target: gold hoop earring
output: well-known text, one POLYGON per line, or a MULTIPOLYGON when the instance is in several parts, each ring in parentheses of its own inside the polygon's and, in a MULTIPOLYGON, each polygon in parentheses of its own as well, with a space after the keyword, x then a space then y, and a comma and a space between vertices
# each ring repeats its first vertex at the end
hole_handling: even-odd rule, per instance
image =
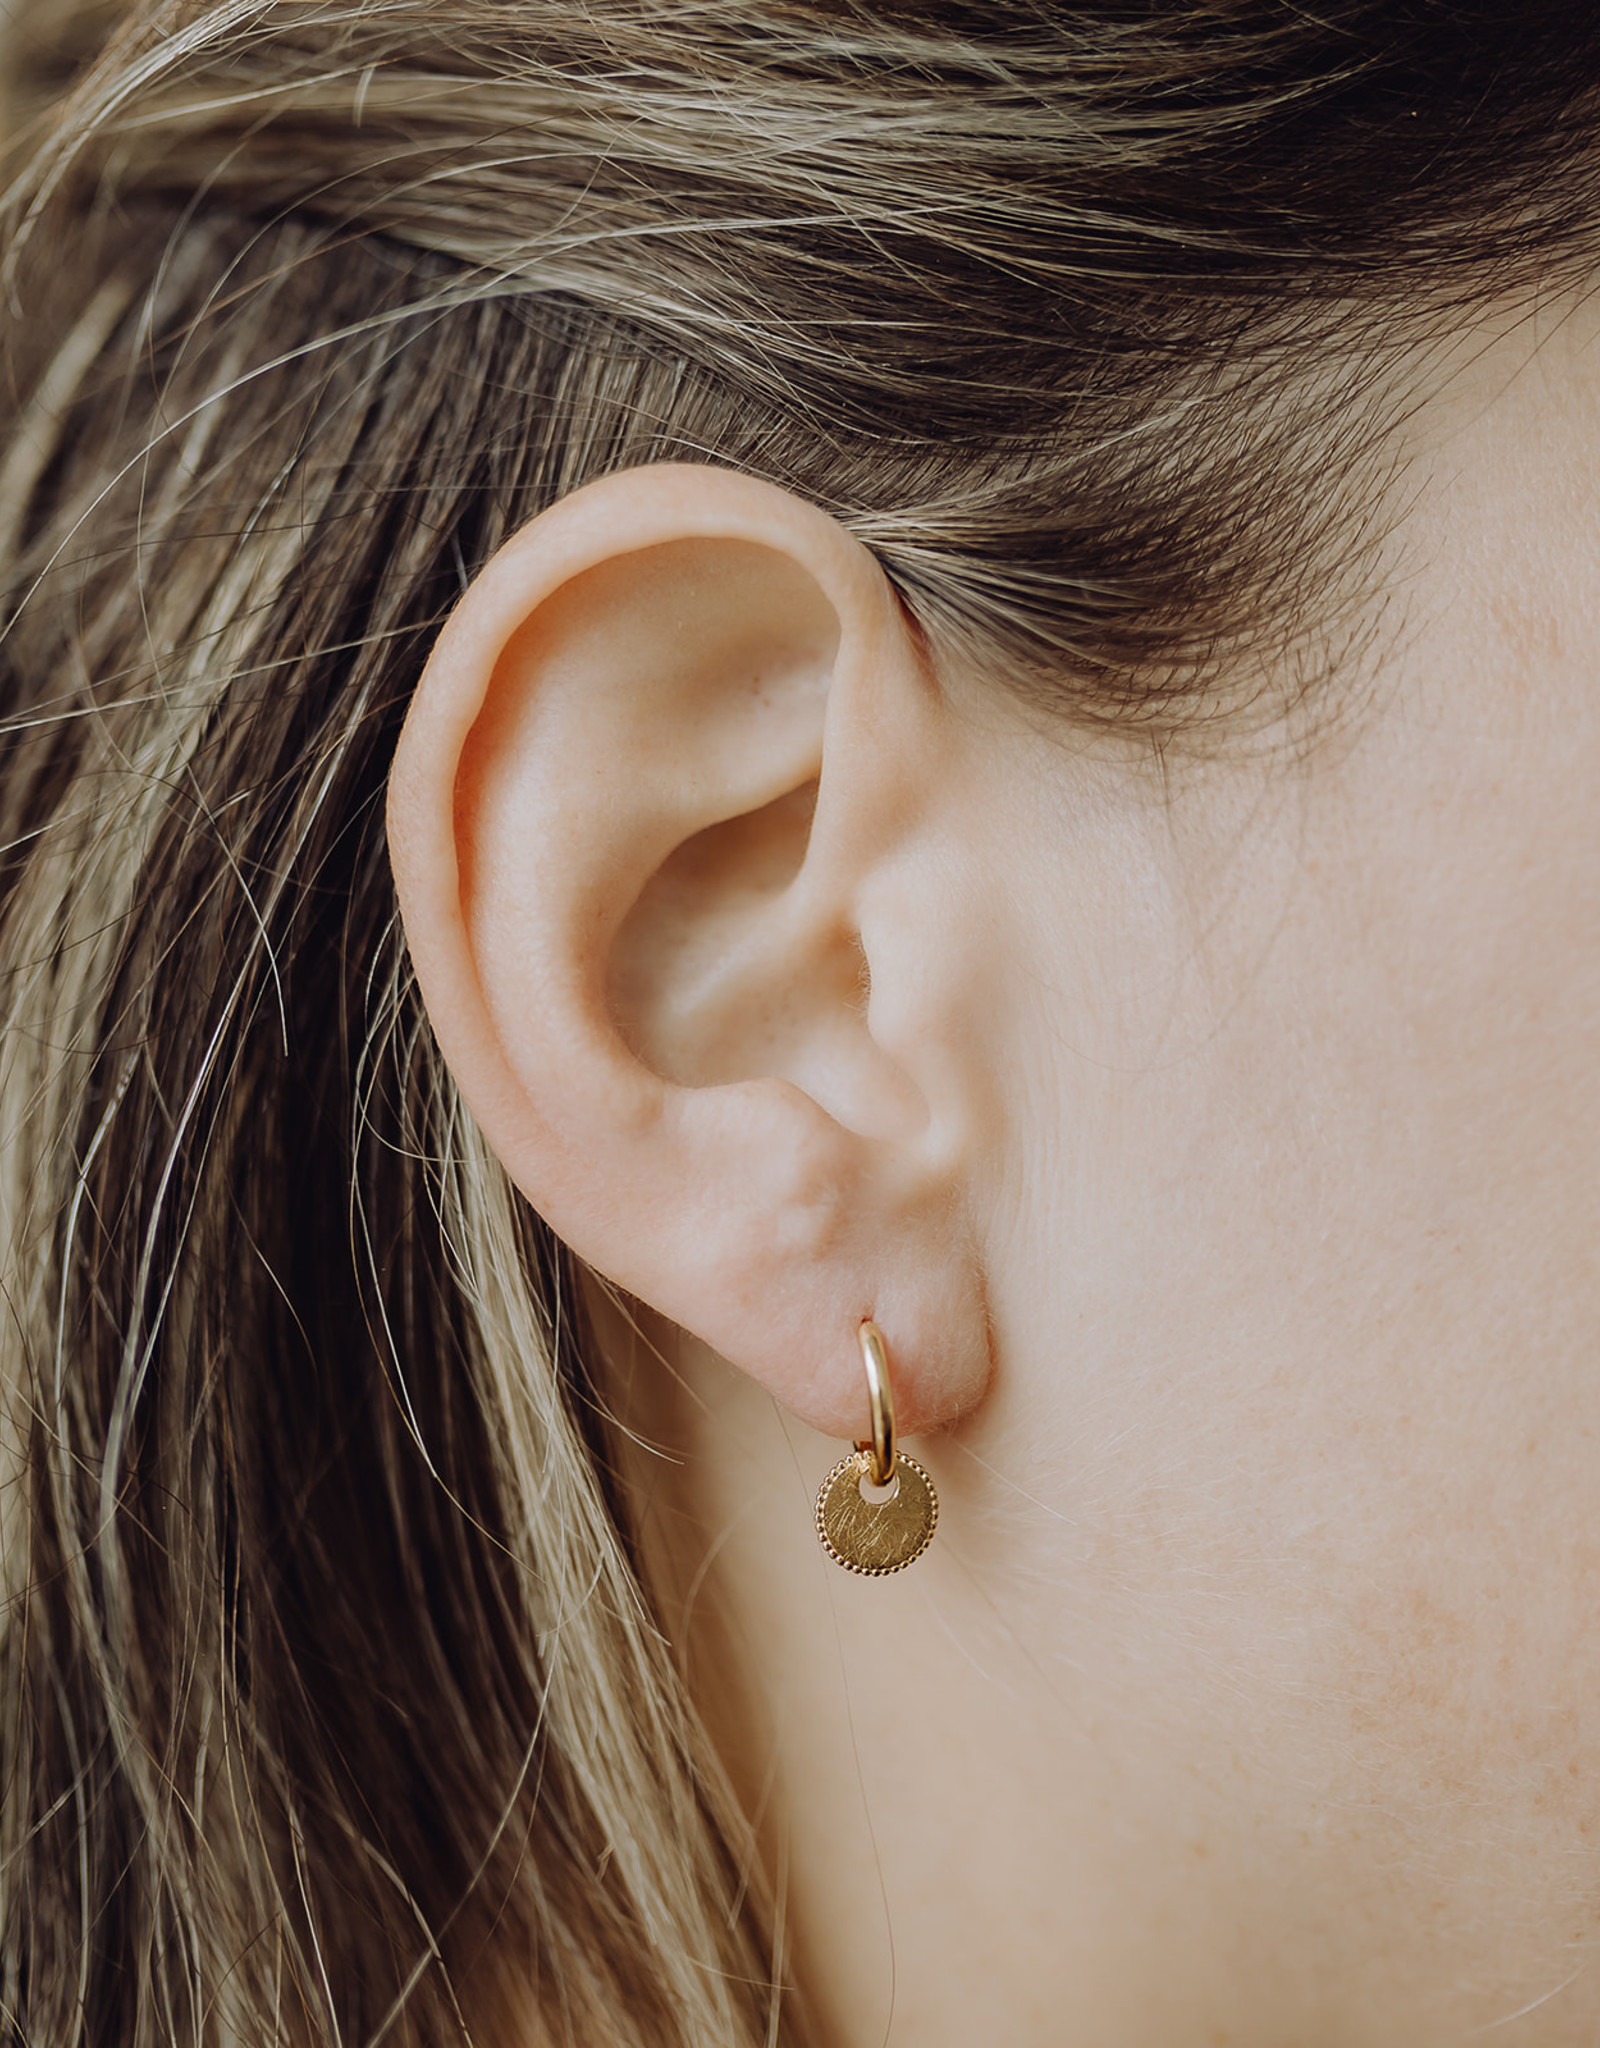
POLYGON ((823 1549, 841 1567, 864 1575, 879 1576, 901 1570, 919 1558, 932 1539, 938 1520, 938 1498, 930 1476, 915 1460, 895 1449, 893 1397, 887 1351, 877 1324, 866 1319, 860 1326, 860 1342, 868 1386, 870 1434, 830 1472, 819 1491, 816 1508, 816 1527, 823 1549), (883 1495, 875 1500, 864 1491, 869 1484, 883 1495))

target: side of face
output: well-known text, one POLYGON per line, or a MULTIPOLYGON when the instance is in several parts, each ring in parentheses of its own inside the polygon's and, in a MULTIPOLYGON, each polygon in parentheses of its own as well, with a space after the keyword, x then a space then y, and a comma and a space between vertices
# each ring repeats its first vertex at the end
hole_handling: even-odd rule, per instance
POLYGON ((1431 1977, 1481 2023, 1580 1976, 1525 2038, 1563 2040, 1596 2009, 1580 1968, 1593 1940, 1600 1810, 1600 1496, 1600 1175, 1600 527, 1596 356, 1577 322, 1537 341, 1521 333, 1467 362, 1426 425, 1388 603, 1363 675, 1333 680, 1319 730, 1200 766, 1140 804, 1130 780, 1102 811, 1075 795, 1073 770, 1008 773, 1010 838, 988 856, 1015 907, 996 984, 1031 994, 994 1013, 993 1069, 1010 1083, 990 1175, 986 1263, 1004 1372, 966 1443, 1018 1489, 983 1561, 998 1589, 1019 1552, 1033 1553, 1023 1621, 1064 1660, 1108 1674, 1130 1750, 1118 1797, 1146 1805, 1149 1827, 1231 1845, 1247 1919, 1271 1925, 1269 1897, 1368 1928, 1373 2007, 1431 1977))
MULTIPOLYGON (((441 1044, 511 1174, 585 1258, 826 1438, 864 1433, 855 1325, 868 1313, 885 1326, 903 1409, 947 1495, 938 1551, 916 1569, 942 1629, 1006 1668, 1003 1711, 946 1688, 950 1757, 970 1707, 1027 1767, 1041 1881, 1147 1901, 1177 1975, 1248 1926, 1353 2025, 1486 2023, 1555 1985, 1589 1952, 1600 1880, 1600 1653, 1595 1649, 1600 1241, 1600 693, 1600 403, 1593 352, 1576 322, 1484 346, 1421 421, 1390 606, 1314 732, 1254 734, 1163 774, 1136 747, 1084 741, 959 674, 934 675, 871 560, 811 509, 717 471, 634 472, 581 493, 518 539, 467 597, 425 680, 395 775, 390 822, 407 931, 441 1044), (1073 1837, 1076 1878, 1048 1865, 1056 1835, 1073 1837)), ((726 1584, 752 1655, 783 1662, 770 1591, 792 1568, 764 1557, 765 1581, 726 1584)), ((730 1516, 722 1447, 683 1482, 688 1516, 730 1516)), ((936 1693, 939 1650, 904 1588, 885 1609, 936 1693)))

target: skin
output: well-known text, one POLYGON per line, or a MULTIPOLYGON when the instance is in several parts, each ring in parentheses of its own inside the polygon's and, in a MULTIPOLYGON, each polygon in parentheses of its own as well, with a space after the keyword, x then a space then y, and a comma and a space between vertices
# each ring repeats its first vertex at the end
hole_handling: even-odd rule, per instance
POLYGON ((1600 521, 1600 362, 1582 313, 1476 338, 1411 421, 1385 598, 1309 729, 1259 731, 1162 772, 1128 744, 1085 741, 957 670, 934 682, 867 558, 809 507, 717 471, 633 472, 580 493, 511 545, 440 642, 397 764, 390 821, 408 934, 441 1043, 508 1169, 582 1254, 643 1304, 606 1333, 650 1566, 696 1691, 781 1879, 792 1967, 828 2043, 1196 2048, 1587 2044, 1600 2026, 1600 1176, 1600 521), (903 1420, 943 1497, 934 1548, 896 1579, 856 1580, 823 1558, 809 1525, 815 1485, 866 1420, 854 1323, 871 1311, 885 1328, 903 1420))

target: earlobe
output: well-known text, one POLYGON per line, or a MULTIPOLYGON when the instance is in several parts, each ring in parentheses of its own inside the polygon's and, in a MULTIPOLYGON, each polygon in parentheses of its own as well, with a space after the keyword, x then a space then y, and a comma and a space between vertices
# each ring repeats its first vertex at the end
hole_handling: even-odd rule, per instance
POLYGON ((728 472, 673 465, 611 477, 574 494, 512 540, 467 593, 431 657, 398 749, 389 798, 392 857, 411 954, 436 1035, 474 1113, 518 1186, 572 1247, 601 1273, 711 1344, 817 1429, 849 1437, 865 1426, 857 1329, 871 1315, 890 1342, 903 1432, 945 1424, 975 1403, 989 1371, 979 1272, 963 1226, 961 1118, 948 1062, 924 1061, 938 1018, 905 1025, 903 995, 876 985, 908 957, 891 901, 914 890, 921 773, 938 747, 939 699, 882 571, 832 520, 776 489, 728 472), (901 1029, 874 1028, 887 998, 901 1029))

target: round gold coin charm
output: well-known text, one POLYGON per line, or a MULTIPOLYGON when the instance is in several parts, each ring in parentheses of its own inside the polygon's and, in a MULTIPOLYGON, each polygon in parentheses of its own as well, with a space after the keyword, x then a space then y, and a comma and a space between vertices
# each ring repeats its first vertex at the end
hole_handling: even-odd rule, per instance
POLYGON ((823 1548, 840 1566, 863 1575, 885 1575, 902 1569, 918 1559, 933 1537, 938 1517, 937 1494, 926 1470, 902 1451, 894 1455, 888 1498, 876 1502, 862 1493, 871 1480, 874 1453, 869 1446, 844 1457, 823 1482, 817 1500, 816 1525, 823 1548))

